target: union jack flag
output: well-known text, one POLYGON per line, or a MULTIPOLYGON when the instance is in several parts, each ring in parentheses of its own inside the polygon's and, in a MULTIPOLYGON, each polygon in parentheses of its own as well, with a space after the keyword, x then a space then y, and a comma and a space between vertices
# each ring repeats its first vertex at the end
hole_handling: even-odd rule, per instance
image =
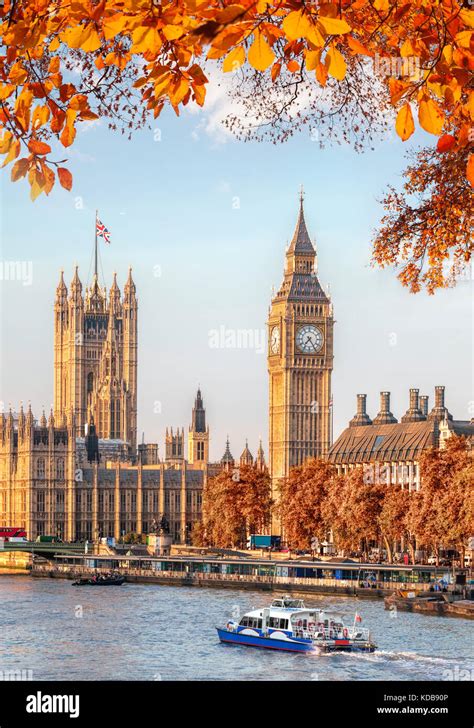
POLYGON ((106 244, 110 244, 110 233, 103 223, 97 218, 96 221, 96 233, 98 237, 103 237, 104 241, 106 244))

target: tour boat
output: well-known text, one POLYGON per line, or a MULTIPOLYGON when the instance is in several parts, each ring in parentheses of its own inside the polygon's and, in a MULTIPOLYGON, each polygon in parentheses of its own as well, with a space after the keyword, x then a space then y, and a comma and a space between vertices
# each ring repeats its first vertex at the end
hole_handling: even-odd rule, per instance
POLYGON ((216 628, 221 642, 225 643, 296 652, 305 652, 316 650, 321 652, 348 651, 374 652, 376 648, 368 629, 360 627, 361 617, 356 613, 352 626, 344 625, 340 613, 328 612, 314 608, 306 608, 302 600, 285 597, 273 600, 270 607, 248 612, 238 621, 229 621, 224 628, 216 628))

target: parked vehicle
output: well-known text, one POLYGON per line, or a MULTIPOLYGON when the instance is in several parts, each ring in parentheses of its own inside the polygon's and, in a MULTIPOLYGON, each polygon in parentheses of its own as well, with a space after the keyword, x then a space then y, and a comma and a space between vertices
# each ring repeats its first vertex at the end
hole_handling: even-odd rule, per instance
POLYGON ((61 538, 57 536, 47 535, 39 535, 41 536, 37 536, 36 541, 38 543, 62 543, 62 539, 61 538))

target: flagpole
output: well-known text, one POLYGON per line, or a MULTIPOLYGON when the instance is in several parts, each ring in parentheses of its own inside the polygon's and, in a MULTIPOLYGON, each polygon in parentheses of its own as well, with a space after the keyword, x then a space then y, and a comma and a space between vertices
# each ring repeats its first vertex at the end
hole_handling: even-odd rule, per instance
POLYGON ((97 282, 98 280, 98 261, 97 240, 97 226, 98 212, 96 209, 95 226, 95 275, 97 282))

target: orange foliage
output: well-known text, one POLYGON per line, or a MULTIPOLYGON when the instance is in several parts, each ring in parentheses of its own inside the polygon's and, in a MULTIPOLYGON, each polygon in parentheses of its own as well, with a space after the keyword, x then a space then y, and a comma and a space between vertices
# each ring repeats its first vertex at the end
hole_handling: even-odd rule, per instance
MULTIPOLYGON (((369 138, 376 110, 386 107, 371 87, 374 74, 367 64, 411 61, 411 71, 386 74, 381 81, 389 104, 398 112, 395 127, 402 140, 409 139, 417 125, 438 138, 437 154, 457 156, 457 172, 472 186, 474 178, 471 129, 474 118, 474 94, 469 85, 473 66, 473 11, 459 0, 444 0, 434 3, 423 0, 350 0, 310 3, 299 0, 163 0, 159 4, 143 0, 53 0, 7 0, 0 6, 0 126, 3 130, 0 153, 5 155, 3 167, 20 158, 11 179, 28 176, 32 197, 52 191, 59 162, 43 151, 53 139, 66 148, 74 143, 77 126, 101 117, 108 118, 110 127, 127 133, 144 124, 149 113, 156 118, 167 103, 177 113, 188 103, 204 104, 207 80, 203 64, 222 61, 224 72, 239 70, 245 77, 266 78, 276 89, 289 89, 292 97, 267 123, 274 130, 287 108, 297 97, 303 81, 309 79, 313 87, 328 89, 337 103, 330 117, 344 119, 347 139, 365 129, 369 138)), ((396 253, 387 238, 375 258, 383 265, 396 253)), ((409 266, 402 280, 415 291, 419 282, 409 266)), ((428 280, 432 289, 445 283, 437 274, 428 280)), ((256 105, 256 95, 247 94, 248 103, 256 105)), ((298 126, 299 113, 290 118, 292 126, 298 126)), ((451 244, 445 235, 439 245, 451 244)))
POLYGON ((268 471, 261 471, 255 466, 244 465, 231 471, 224 470, 215 477, 208 480, 203 492, 203 513, 202 524, 193 530, 193 544, 205 546, 210 545, 225 548, 237 548, 245 547, 247 538, 251 533, 264 533, 269 524, 271 503, 270 492, 270 479, 268 471))

